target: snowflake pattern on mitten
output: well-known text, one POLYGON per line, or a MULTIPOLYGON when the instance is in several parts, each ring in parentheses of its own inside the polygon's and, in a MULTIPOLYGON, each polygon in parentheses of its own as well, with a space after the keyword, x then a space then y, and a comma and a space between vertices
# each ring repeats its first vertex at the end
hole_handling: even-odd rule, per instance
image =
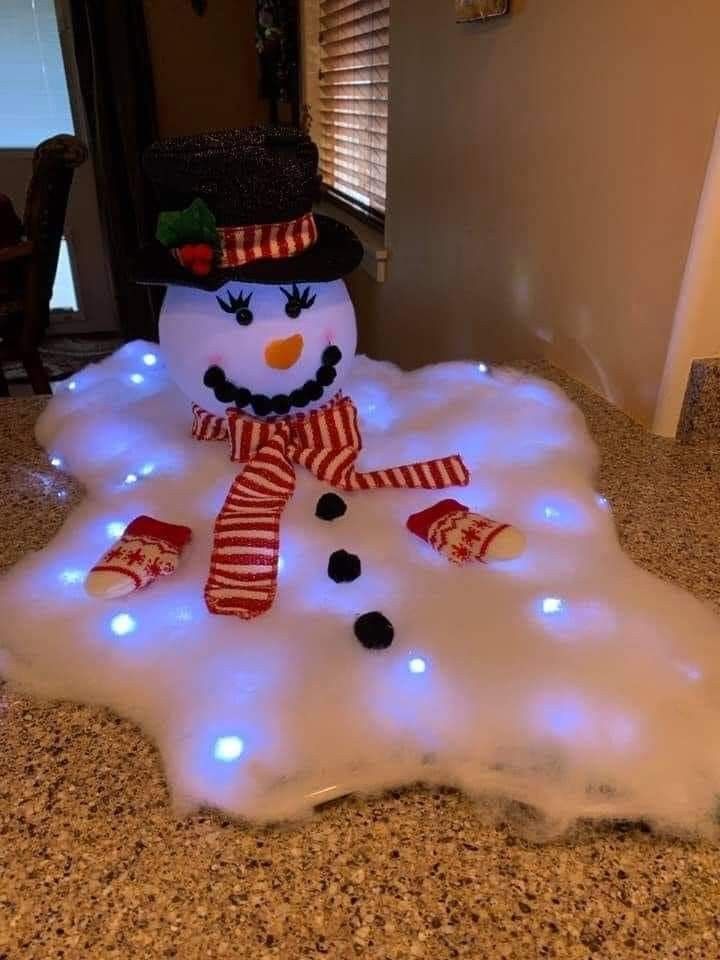
POLYGON ((497 553, 505 560, 523 551, 524 539, 509 525, 470 511, 468 507, 452 499, 445 499, 427 509, 412 515, 407 522, 408 530, 427 542, 452 562, 458 564, 497 558, 493 554, 493 544, 499 544, 499 538, 505 533, 505 548, 497 553))
POLYGON ((444 554, 452 562, 461 564, 475 560, 484 561, 489 546, 496 535, 508 528, 508 524, 500 523, 472 512, 466 508, 461 510, 451 510, 429 526, 427 541, 439 552, 444 554))
POLYGON ((119 597, 146 586, 161 576, 172 574, 177 567, 180 555, 192 534, 188 527, 163 522, 148 516, 139 516, 130 523, 119 540, 103 556, 88 574, 85 583, 86 591, 92 596, 119 597))

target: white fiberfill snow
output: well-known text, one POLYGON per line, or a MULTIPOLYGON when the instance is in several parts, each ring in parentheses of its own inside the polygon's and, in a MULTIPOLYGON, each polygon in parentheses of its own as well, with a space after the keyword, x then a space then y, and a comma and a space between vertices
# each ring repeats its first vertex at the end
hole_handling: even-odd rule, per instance
POLYGON ((390 491, 346 493, 347 515, 331 523, 315 519, 315 503, 329 489, 298 467, 298 488, 283 518, 278 602, 268 614, 252 622, 208 614, 203 599, 213 519, 237 470, 223 444, 191 440, 189 404, 168 378, 160 348, 137 341, 81 373, 53 399, 36 428, 42 446, 87 487, 87 497, 46 549, 26 557, 0 583, 0 670, 10 682, 34 695, 102 704, 139 723, 159 745, 178 809, 205 804, 261 820, 303 815, 317 802, 345 793, 420 780, 458 785, 474 794, 499 794, 530 802, 560 825, 580 815, 646 817, 668 825, 698 828, 712 815, 720 782, 720 632, 718 619, 703 604, 636 567, 618 546, 611 514, 592 488, 597 456, 579 413, 559 391, 542 381, 464 363, 438 365, 411 374, 359 357, 345 390, 357 402, 365 445, 359 467, 381 467, 460 451, 473 475, 469 489, 442 491, 390 491), (194 535, 176 574, 120 600, 91 599, 82 588, 84 575, 128 522, 140 513, 191 526, 194 535), (503 564, 454 567, 404 528, 407 516, 447 495, 473 509, 516 525, 527 534, 528 548, 522 558, 503 564), (395 641, 386 651, 366 651, 353 636, 353 622, 360 613, 382 611, 395 625, 395 641), (336 584, 327 577, 328 556, 341 547, 362 557, 363 575, 352 584, 336 584))

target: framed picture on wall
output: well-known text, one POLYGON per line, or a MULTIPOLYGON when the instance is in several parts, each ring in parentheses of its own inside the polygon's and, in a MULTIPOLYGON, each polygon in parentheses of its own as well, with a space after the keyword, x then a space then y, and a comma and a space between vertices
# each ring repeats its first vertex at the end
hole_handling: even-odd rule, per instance
POLYGON ((456 14, 456 18, 457 22, 465 22, 488 19, 506 14, 509 8, 509 0, 455 0, 456 14))

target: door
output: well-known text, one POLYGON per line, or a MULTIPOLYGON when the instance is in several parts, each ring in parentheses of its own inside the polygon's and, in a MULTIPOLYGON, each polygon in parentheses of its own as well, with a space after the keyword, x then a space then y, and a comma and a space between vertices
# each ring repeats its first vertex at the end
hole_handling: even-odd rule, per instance
MULTIPOLYGON (((22 217, 25 190, 30 177, 33 148, 44 139, 59 133, 74 133, 86 142, 85 125, 73 70, 72 41, 65 9, 65 0, 21 0, 0 0, 0 192, 9 196, 22 217)), ((82 333, 105 332, 117 329, 109 270, 104 257, 92 167, 90 160, 76 171, 69 203, 64 238, 51 305, 52 309, 50 333, 82 333)))

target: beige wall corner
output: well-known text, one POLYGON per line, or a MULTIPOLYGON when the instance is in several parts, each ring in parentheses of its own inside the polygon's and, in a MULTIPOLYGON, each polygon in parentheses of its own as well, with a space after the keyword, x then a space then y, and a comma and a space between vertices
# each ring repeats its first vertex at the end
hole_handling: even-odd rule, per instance
POLYGON ((699 0, 681 5, 645 0, 578 3, 574 0, 515 0, 512 15, 490 23, 456 24, 452 4, 428 0, 392 0, 388 237, 389 259, 387 282, 374 288, 359 274, 350 284, 359 307, 362 345, 373 354, 409 366, 464 356, 503 360, 546 356, 644 422, 652 421, 720 101, 720 7, 716 0, 699 0))
POLYGON ((720 356, 720 120, 716 128, 714 145, 701 198, 677 307, 652 430, 661 435, 671 437, 676 434, 693 360, 720 356))

